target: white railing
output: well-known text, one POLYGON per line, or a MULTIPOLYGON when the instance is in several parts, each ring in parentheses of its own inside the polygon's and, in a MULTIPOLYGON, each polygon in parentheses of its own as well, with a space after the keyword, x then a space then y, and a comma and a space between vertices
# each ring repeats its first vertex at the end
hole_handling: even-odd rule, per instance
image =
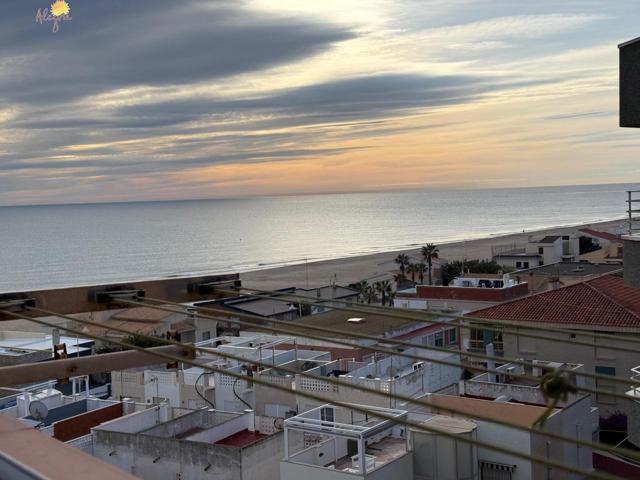
MULTIPOLYGON (((634 383, 631 388, 626 394, 640 399, 640 386, 638 386, 634 383)), ((640 366, 635 367, 630 370, 632 371, 631 380, 635 382, 640 381, 640 366)))
POLYGON ((88 434, 65 442, 66 444, 74 447, 79 449, 88 454, 93 454, 93 439, 92 434, 88 434))

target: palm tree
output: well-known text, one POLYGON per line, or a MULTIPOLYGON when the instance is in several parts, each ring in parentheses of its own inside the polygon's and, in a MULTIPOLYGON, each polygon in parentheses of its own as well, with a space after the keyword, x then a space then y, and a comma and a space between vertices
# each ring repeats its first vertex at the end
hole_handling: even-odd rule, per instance
POLYGON ((407 255, 405 254, 399 254, 395 259, 395 264, 396 262, 399 266, 401 274, 404 276, 406 269, 406 268, 409 263, 409 259, 407 255))
POLYGON ((415 267, 418 274, 420 283, 420 284, 424 284, 424 273, 428 271, 428 267, 425 263, 421 262, 414 265, 414 269, 415 267))
POLYGON ((386 305, 385 304, 385 300, 392 295, 393 291, 392 286, 389 280, 384 280, 375 283, 375 288, 378 293, 380 293, 382 306, 386 305))
POLYGON ((367 281, 366 280, 362 280, 360 281, 350 285, 353 288, 359 292, 359 300, 364 301, 366 296, 366 292, 369 285, 367 281))
POLYGON ((367 285, 364 295, 364 298, 369 305, 377 300, 376 290, 373 286, 369 285, 367 285))
POLYGON ((407 273, 411 275, 412 282, 416 283, 415 282, 415 276, 418 271, 417 269, 417 265, 412 263, 409 263, 407 266, 407 273))
POLYGON ((422 247, 421 252, 426 261, 427 261, 428 269, 429 285, 432 285, 432 260, 438 258, 439 249, 436 245, 431 243, 427 243, 426 245, 422 247))
POLYGON ((397 283, 395 284, 400 285, 401 283, 401 282, 405 280, 405 276, 401 273, 397 273, 393 275, 393 280, 397 283))

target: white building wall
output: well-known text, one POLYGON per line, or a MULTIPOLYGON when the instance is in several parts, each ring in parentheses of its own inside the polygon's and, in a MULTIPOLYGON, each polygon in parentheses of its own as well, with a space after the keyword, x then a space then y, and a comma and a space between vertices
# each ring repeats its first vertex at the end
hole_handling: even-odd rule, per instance
MULTIPOLYGON (((504 350, 504 356, 508 358, 543 359, 549 361, 584 364, 584 372, 595 373, 596 367, 604 367, 615 368, 615 373, 618 377, 627 375, 629 371, 639 363, 637 356, 627 353, 601 347, 599 343, 595 343, 593 337, 581 335, 579 330, 574 330, 575 339, 569 334, 554 334, 554 338, 567 341, 563 342, 529 338, 507 333, 503 334, 504 350), (575 340, 591 343, 591 346, 587 346, 571 344, 575 340)), ((593 404, 599 408, 601 416, 608 416, 619 410, 626 414, 631 407, 631 401, 608 396, 604 394, 600 394, 592 399, 593 404)), ((588 388, 615 392, 624 395, 628 388, 625 384, 601 381, 597 386, 592 379, 586 377, 584 386, 588 388)), ((610 346, 628 347, 628 343, 607 339, 601 341, 610 346)), ((627 338, 634 336, 640 340, 640 335, 629 333, 619 333, 627 338)), ((602 332, 614 334, 616 332, 602 332)))
MULTIPOLYGON (((477 434, 477 440, 520 452, 527 455, 531 455, 531 441, 530 434, 516 429, 474 419, 473 421, 478 425, 477 434)), ((484 460, 486 461, 516 466, 513 475, 512 480, 533 480, 531 462, 526 460, 489 449, 478 447, 478 460, 484 460)))

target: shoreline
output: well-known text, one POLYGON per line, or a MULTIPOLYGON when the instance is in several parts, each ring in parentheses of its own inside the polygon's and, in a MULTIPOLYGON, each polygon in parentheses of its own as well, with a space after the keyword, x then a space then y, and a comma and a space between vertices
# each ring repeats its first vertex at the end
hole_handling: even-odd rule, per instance
MULTIPOLYGON (((270 290, 295 286, 301 288, 315 288, 329 284, 335 278, 336 283, 344 286, 361 280, 374 281, 393 278, 389 271, 397 268, 394 259, 401 252, 413 257, 420 257, 420 247, 424 244, 417 244, 404 248, 364 254, 268 267, 239 272, 244 287, 270 290)), ((437 243, 440 258, 445 260, 478 259, 491 259, 491 246, 507 243, 524 242, 531 236, 542 236, 550 234, 561 234, 575 231, 584 228, 591 228, 613 233, 620 233, 627 223, 625 217, 616 219, 547 227, 520 232, 492 234, 485 236, 467 239, 446 241, 437 243)))
MULTIPOLYGON (((337 284, 346 285, 363 280, 374 281, 393 278, 389 271, 398 268, 393 259, 400 253, 408 254, 415 261, 421 260, 420 249, 424 243, 412 243, 402 247, 379 247, 384 250, 364 252, 338 257, 319 258, 308 261, 301 259, 276 262, 262 266, 258 265, 248 265, 243 268, 223 267, 214 269, 164 273, 142 277, 127 277, 102 279, 95 282, 82 282, 13 289, 3 292, 8 293, 41 289, 70 288, 95 284, 108 284, 149 280, 159 280, 180 277, 219 275, 238 273, 244 286, 270 290, 295 286, 302 288, 315 288, 329 284, 335 279, 337 284)), ((450 260, 491 258, 491 246, 512 242, 523 242, 527 237, 575 231, 587 227, 615 233, 626 231, 628 218, 620 218, 576 223, 537 228, 520 232, 504 232, 485 234, 479 236, 432 242, 438 246, 441 259, 450 260)))

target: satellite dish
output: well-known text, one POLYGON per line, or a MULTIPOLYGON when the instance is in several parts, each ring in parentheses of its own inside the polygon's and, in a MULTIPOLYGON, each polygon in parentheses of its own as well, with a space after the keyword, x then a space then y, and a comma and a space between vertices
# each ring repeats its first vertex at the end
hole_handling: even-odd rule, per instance
POLYGON ((48 414, 48 407, 41 401, 34 401, 29 404, 29 412, 32 417, 36 420, 40 422, 46 418, 48 414))
POLYGON ((284 427, 284 420, 281 418, 279 417, 274 420, 274 428, 277 430, 282 430, 284 427))

